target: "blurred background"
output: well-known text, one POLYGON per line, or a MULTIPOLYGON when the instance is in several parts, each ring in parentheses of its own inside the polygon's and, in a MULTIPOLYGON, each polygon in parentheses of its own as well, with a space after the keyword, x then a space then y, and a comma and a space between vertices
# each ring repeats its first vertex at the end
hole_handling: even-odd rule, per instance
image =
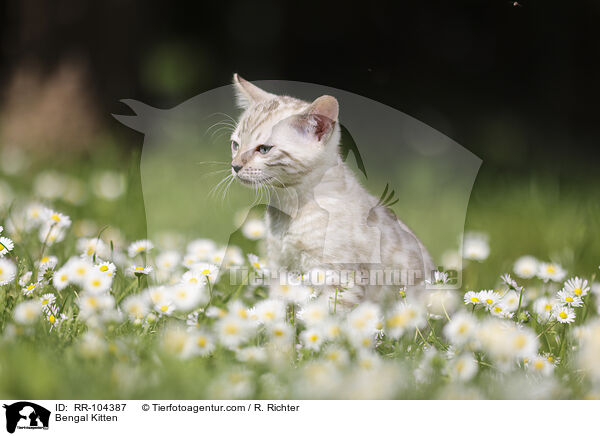
MULTIPOLYGON (((390 3, 276 2, 144 2, 140 0, 75 1, 5 0, 1 9, 1 67, 0 140, 5 148, 29 150, 46 161, 46 167, 58 168, 83 159, 121 165, 131 178, 128 200, 112 214, 143 215, 143 205, 136 184, 136 168, 143 137, 114 120, 110 113, 130 113, 118 100, 131 97, 161 108, 170 108, 198 94, 230 83, 233 71, 250 80, 271 79, 310 82, 342 89, 385 103, 420 120, 464 146, 484 160, 470 202, 467 227, 488 232, 501 244, 511 244, 511 253, 536 252, 542 257, 571 246, 571 261, 588 259, 596 240, 598 148, 599 40, 597 33, 600 3, 592 1, 398 1, 390 3)), ((144 233, 137 223, 129 229, 134 233, 144 233)))

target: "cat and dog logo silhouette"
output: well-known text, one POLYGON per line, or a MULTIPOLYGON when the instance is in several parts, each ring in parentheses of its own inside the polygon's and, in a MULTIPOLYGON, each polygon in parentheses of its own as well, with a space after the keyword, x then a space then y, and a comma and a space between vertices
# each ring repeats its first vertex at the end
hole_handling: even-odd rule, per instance
POLYGON ((48 429, 51 412, 45 408, 35 403, 25 401, 21 401, 8 405, 2 405, 6 410, 6 429, 10 434, 14 433, 16 429, 48 429))

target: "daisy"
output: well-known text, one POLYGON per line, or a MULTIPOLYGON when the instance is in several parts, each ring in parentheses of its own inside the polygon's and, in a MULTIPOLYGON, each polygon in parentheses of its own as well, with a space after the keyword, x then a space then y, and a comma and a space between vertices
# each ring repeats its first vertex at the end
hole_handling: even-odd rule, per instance
POLYGON ((266 267, 263 261, 257 256, 253 254, 248 254, 247 257, 249 262, 251 266, 257 273, 261 274, 265 271, 266 267))
POLYGON ((69 283, 69 268, 63 267, 55 272, 53 275, 52 283, 55 288, 59 291, 63 290, 69 283))
POLYGON ((196 273, 202 274, 211 284, 215 284, 217 281, 219 272, 219 268, 215 265, 210 263, 200 262, 201 263, 196 263, 192 265, 191 270, 196 273))
POLYGON ((249 219, 242 228, 242 232, 245 237, 252 240, 256 240, 260 239, 264 237, 266 232, 266 226, 263 220, 255 219, 249 219))
POLYGON ((464 296, 464 300, 465 304, 472 304, 474 305, 483 304, 481 298, 480 294, 479 292, 471 291, 467 291, 464 296))
POLYGON ((37 283, 31 283, 26 286, 25 285, 22 289, 23 294, 26 296, 30 296, 35 290, 38 287, 39 283, 40 282, 35 282, 37 283))
POLYGON ((166 251, 159 254, 156 258, 156 264, 157 268, 162 270, 171 272, 171 271, 175 270, 180 262, 181 258, 180 254, 176 251, 166 251))
POLYGON ((563 306, 557 305, 553 310, 553 316, 559 323, 569 324, 575 321, 575 313, 574 309, 568 306, 563 306))
POLYGON ((566 305, 572 307, 579 307, 583 305, 583 302, 581 298, 573 293, 564 289, 557 292, 557 298, 559 305, 566 305))
POLYGON ((13 281, 16 275, 17 269, 15 265, 12 261, 6 259, 0 258, 0 286, 5 285, 13 281))
POLYGON ((200 356, 205 356, 211 353, 215 348, 215 342, 213 336, 209 333, 205 331, 199 330, 201 331, 195 331, 190 335, 190 339, 192 350, 192 354, 200 356))
POLYGON ((198 239, 191 242, 187 245, 187 255, 194 259, 194 262, 203 261, 207 261, 216 250, 217 246, 212 240, 206 239, 198 239))
POLYGON ((201 325, 199 319, 199 311, 195 311, 187 315, 186 324, 189 328, 187 329, 191 330, 200 328, 201 325))
POLYGON ((149 265, 145 266, 140 266, 132 265, 126 270, 129 274, 137 277, 141 277, 145 275, 149 275, 153 270, 152 266, 149 265))
POLYGON ((403 301, 402 303, 397 304, 393 311, 386 317, 385 328, 386 334, 392 338, 399 339, 404 334, 405 330, 422 327, 426 320, 421 311, 417 309, 417 307, 403 301))
POLYGON ((164 303, 169 301, 169 296, 167 287, 162 286, 147 288, 143 293, 153 305, 160 305, 164 303))
POLYGON ((206 276, 199 272, 195 271, 188 271, 183 274, 181 281, 185 284, 196 287, 204 287, 207 282, 206 276))
POLYGON ((49 311, 49 310, 56 299, 56 295, 49 293, 45 294, 40 297, 40 305, 43 311, 45 312, 49 311))
POLYGON ((509 311, 509 310, 505 304, 504 301, 500 301, 499 303, 489 309, 489 310, 491 314, 500 318, 511 318, 514 314, 513 312, 509 311))
POLYGON ((559 282, 563 280, 566 275, 566 271, 559 265, 555 263, 540 263, 538 267, 537 276, 546 282, 550 280, 555 282, 559 282))
POLYGON ((477 374, 478 370, 478 365, 476 360, 471 353, 467 353, 458 357, 454 360, 453 364, 450 369, 450 377, 454 379, 462 382, 466 382, 470 380, 477 374))
POLYGON ((304 303, 308 301, 313 289, 307 286, 296 284, 294 285, 280 282, 272 283, 269 289, 269 294, 270 298, 280 299, 287 302, 296 303, 304 303))
POLYGON ((42 309, 38 301, 29 300, 19 303, 16 307, 14 311, 14 319, 17 323, 22 324, 32 324, 38 318, 42 311, 42 309))
POLYGON ((169 290, 170 299, 178 310, 186 312, 196 308, 197 307, 202 304, 206 304, 209 299, 208 293, 202 288, 184 283, 173 286, 169 290))
POLYGON ((95 265, 95 268, 100 272, 108 276, 108 277, 112 277, 116 270, 116 265, 111 262, 106 261, 101 263, 97 265, 95 265))
POLYGON ((337 367, 343 367, 347 365, 349 361, 349 354, 347 350, 339 346, 333 345, 329 345, 323 352, 323 358, 327 361, 332 363, 337 367))
POLYGON ((513 267, 513 270, 517 276, 521 278, 528 279, 534 277, 539 269, 539 261, 535 257, 531 256, 523 256, 517 259, 513 267))
POLYGON ((67 216, 59 212, 54 211, 46 208, 42 214, 42 218, 43 222, 45 222, 47 226, 50 226, 54 228, 59 228, 63 229, 69 227, 71 224, 71 219, 67 216))
POLYGON ((310 328, 305 330, 301 333, 300 338, 305 347, 309 349, 314 351, 318 351, 323 343, 324 337, 321 333, 319 329, 314 328, 310 328))
POLYGON ((543 376, 548 376, 552 374, 554 369, 554 364, 545 356, 538 355, 533 358, 527 362, 526 366, 528 370, 534 373, 539 374, 543 376))
POLYGON ((320 298, 303 305, 297 314, 297 318, 303 321, 306 326, 311 327, 316 326, 321 324, 328 319, 329 315, 329 305, 328 301, 324 298, 320 298))
MULTIPOLYGON (((507 311, 517 311, 519 304, 520 294, 513 290, 509 290, 502 299, 502 303, 507 311)), ((522 306, 525 306, 525 300, 523 296, 521 303, 522 306)))
POLYGON ((147 240, 138 240, 130 244, 128 248, 128 255, 132 258, 139 254, 147 253, 154 248, 154 246, 151 241, 147 240))
POLYGON ((463 257, 470 260, 483 261, 489 256, 490 250, 488 239, 487 235, 480 233, 471 232, 464 235, 463 246, 463 257))
POLYGON ((46 319, 50 325, 50 331, 51 331, 56 328, 59 328, 62 323, 67 320, 68 320, 68 318, 65 314, 61 313, 60 315, 56 316, 51 312, 47 312, 46 315, 46 319))
POLYGON ((103 258, 108 257, 109 251, 107 246, 101 239, 97 238, 80 238, 77 242, 77 247, 78 251, 82 253, 82 255, 91 259, 94 257, 99 258, 103 258))
POLYGON ((70 281, 79 285, 82 285, 87 274, 93 269, 93 265, 89 261, 85 259, 72 257, 63 268, 67 268, 67 274, 70 281))
POLYGON ((552 303, 550 299, 546 297, 541 297, 534 301, 533 308, 534 312, 537 313, 542 321, 547 321, 552 315, 553 307, 552 303))
POLYGON ((6 237, 0 237, 0 258, 4 256, 8 253, 13 250, 14 246, 14 244, 12 240, 6 237))
POLYGON ((530 358, 536 354, 539 347, 538 339, 534 332, 528 329, 522 328, 516 328, 507 334, 510 338, 509 343, 516 357, 521 359, 530 358))
POLYGON ((227 315, 215 323, 215 330, 220 342, 225 346, 229 348, 234 348, 246 341, 250 333, 248 323, 235 315, 227 315))
POLYGON ((109 290, 112 284, 112 278, 109 276, 99 271, 94 269, 89 272, 85 277, 82 284, 83 289, 88 292, 92 294, 99 294, 105 292, 109 290))
POLYGON ((45 256, 40 260, 39 265, 40 274, 48 270, 55 268, 58 262, 58 258, 55 256, 45 256))
POLYGON ((134 294, 125 298, 122 303, 121 306, 131 321, 135 321, 137 319, 143 319, 149 312, 149 307, 147 297, 141 294, 134 294))
POLYGON ((564 290, 574 295, 574 296, 582 298, 587 295, 591 288, 588 285, 588 281, 577 277, 568 280, 564 284, 564 290))
POLYGON ((172 314, 175 309, 175 305, 169 301, 164 301, 159 304, 155 305, 154 309, 157 313, 158 311, 159 316, 168 316, 172 314))
POLYGON ((25 210, 25 219, 27 224, 32 227, 36 226, 41 224, 43 215, 46 208, 42 204, 36 203, 30 203, 25 210))
POLYGON ((501 295, 499 293, 492 290, 484 290, 479 293, 479 297, 483 305, 489 310, 493 307, 498 304, 501 299, 501 295))
POLYGON ((430 285, 443 285, 448 283, 450 279, 448 273, 436 270, 433 273, 433 275, 432 280, 426 280, 426 283, 430 285))
POLYGON ((473 338, 477 326, 477 322, 473 315, 461 311, 460 313, 454 314, 451 320, 444 326, 443 333, 453 345, 461 345, 466 343, 473 338))
POLYGON ((244 264, 244 258, 242 250, 238 247, 234 246, 229 246, 224 253, 224 257, 223 261, 226 267, 229 268, 233 266, 239 266, 244 264))
POLYGON ((49 246, 55 243, 60 242, 65 238, 66 234, 64 228, 55 226, 50 226, 46 224, 41 226, 38 234, 40 242, 44 243, 49 246))
POLYGON ((24 287, 30 283, 33 273, 32 275, 32 271, 28 271, 24 273, 23 273, 20 278, 19 277, 18 284, 23 287, 24 287))
POLYGON ((280 300, 271 299, 267 299, 258 303, 255 308, 255 313, 257 317, 258 322, 262 324, 267 325, 285 320, 285 304, 280 300))
POLYGON ((270 334, 272 341, 278 344, 289 344, 293 338, 293 330, 291 326, 283 321, 280 321, 269 325, 268 329, 268 333, 270 334))

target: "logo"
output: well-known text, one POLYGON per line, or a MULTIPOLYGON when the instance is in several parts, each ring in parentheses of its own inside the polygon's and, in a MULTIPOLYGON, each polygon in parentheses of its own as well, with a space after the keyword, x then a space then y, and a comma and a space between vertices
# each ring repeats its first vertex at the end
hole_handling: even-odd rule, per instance
POLYGON ((31 402, 22 401, 7 405, 2 406, 6 409, 6 428, 9 433, 14 433, 16 429, 48 429, 50 416, 51 412, 43 407, 31 402))

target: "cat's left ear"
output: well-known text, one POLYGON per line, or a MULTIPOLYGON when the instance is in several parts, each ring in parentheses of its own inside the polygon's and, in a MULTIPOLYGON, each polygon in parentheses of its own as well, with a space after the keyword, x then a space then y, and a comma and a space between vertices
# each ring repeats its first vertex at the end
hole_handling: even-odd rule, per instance
POLYGON ((233 82, 235 87, 238 106, 243 109, 248 108, 253 103, 271 99, 275 96, 267 92, 247 81, 236 73, 233 75, 233 82))
POLYGON ((332 132, 336 122, 338 121, 339 105, 337 101, 334 97, 328 95, 324 95, 314 100, 305 112, 305 117, 308 122, 308 126, 312 132, 320 142, 324 137, 328 137, 332 132))

